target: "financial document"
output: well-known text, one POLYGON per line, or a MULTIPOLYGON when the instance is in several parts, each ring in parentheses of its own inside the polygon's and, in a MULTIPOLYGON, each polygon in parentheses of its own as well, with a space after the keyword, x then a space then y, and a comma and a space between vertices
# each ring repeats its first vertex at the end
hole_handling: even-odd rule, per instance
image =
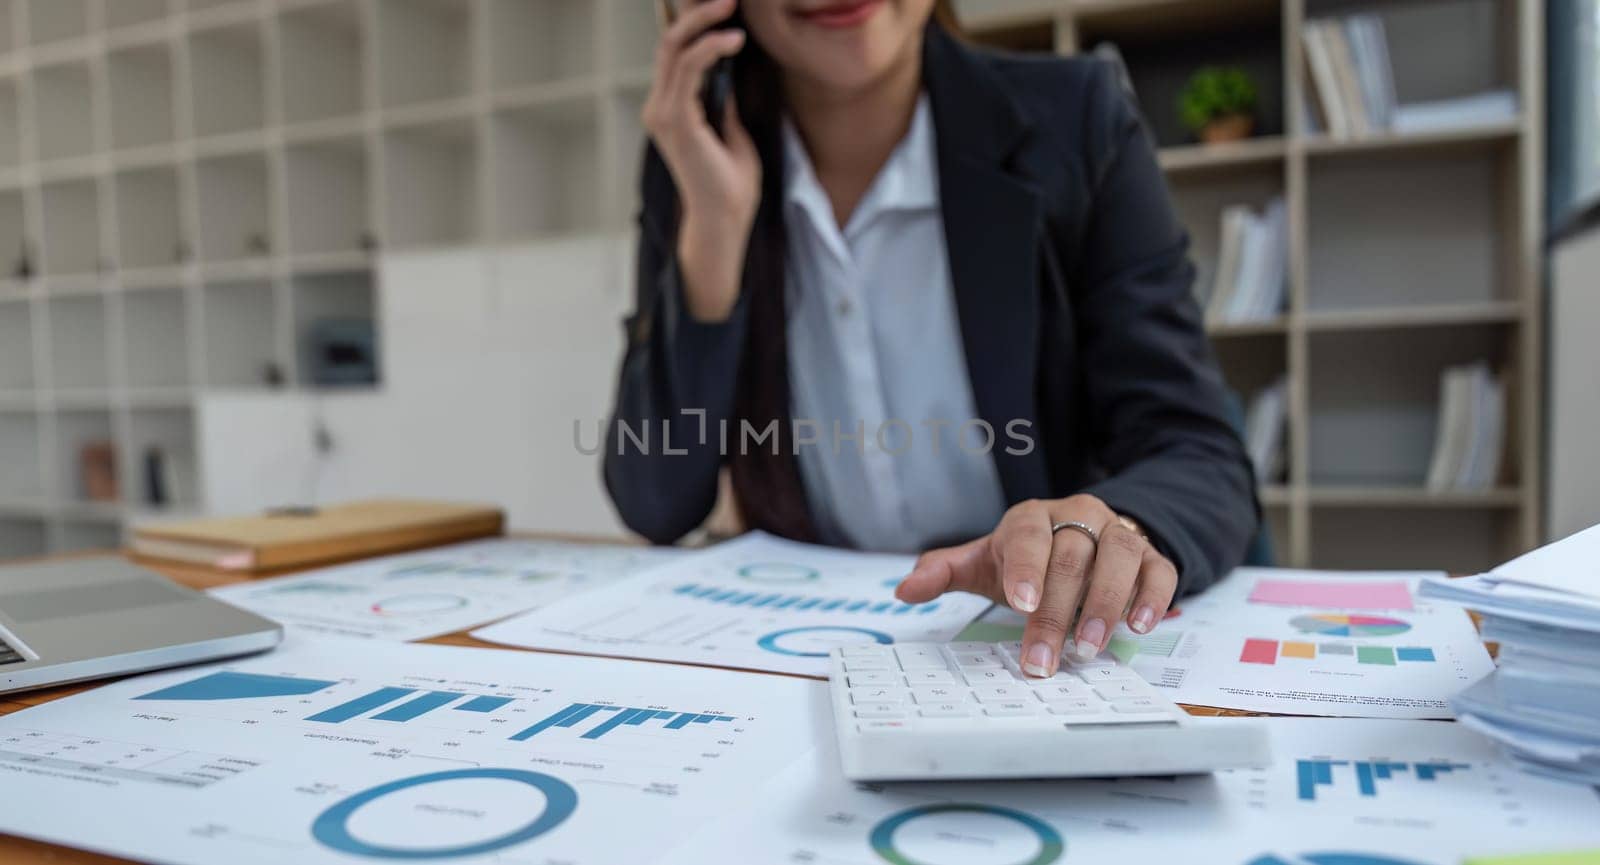
POLYGON ((892 593, 914 563, 913 557, 859 553, 801 544, 754 532, 652 570, 473 632, 477 638, 506 645, 824 676, 828 649, 841 644, 948 640, 991 605, 987 599, 956 592, 922 605, 903 604, 892 593))
POLYGON ((826 686, 800 679, 558 656, 292 635, 282 650, 258 658, 133 678, 0 718, 0 831, 146 861, 174 863, 339 863, 405 860, 609 865, 654 861, 697 825, 727 821, 757 788, 810 751, 826 711, 826 686))
MULTIPOLYGON (((703 833, 669 857, 670 865, 743 865, 747 863, 826 863, 830 865, 1054 865, 1077 862, 1201 862, 1225 865, 1458 865, 1462 857, 1593 846, 1600 840, 1600 801, 1593 790, 1521 774, 1504 762, 1487 742, 1458 726, 1417 720, 1267 719, 1274 759, 1272 768, 1176 778, 1003 783, 851 784, 840 775, 831 739, 821 741, 815 758, 802 762, 751 797, 753 812, 703 833)), ((1202 723, 1241 723, 1240 719, 1200 719, 1202 723)))
MULTIPOLYGON (((1387 718, 1452 718, 1448 699, 1492 672, 1493 664, 1467 614, 1457 606, 1416 597, 1419 573, 1358 574, 1243 568, 1200 595, 1181 600, 1151 634, 1139 635, 1119 624, 1108 641, 1106 653, 1128 664, 1177 703, 1289 714, 1387 718)), ((1021 640, 1024 618, 1008 608, 995 607, 962 632, 957 639, 994 642, 1021 640)))
POLYGON ((489 539, 343 565, 294 576, 251 581, 213 589, 212 596, 307 633, 399 641, 411 641, 459 631, 534 608, 664 563, 683 553, 676 549, 613 545, 593 545, 513 539, 489 539))

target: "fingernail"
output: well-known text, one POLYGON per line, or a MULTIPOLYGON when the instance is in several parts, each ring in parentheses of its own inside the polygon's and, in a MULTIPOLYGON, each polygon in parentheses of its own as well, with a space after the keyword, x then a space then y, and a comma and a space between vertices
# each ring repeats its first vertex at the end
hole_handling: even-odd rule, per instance
POLYGON ((1039 594, 1037 588, 1030 583, 1021 583, 1014 588, 1012 595, 1012 606, 1016 609, 1023 612, 1032 612, 1037 609, 1039 594))
POLYGON ((1052 652, 1049 646, 1043 642, 1035 642, 1028 649, 1021 665, 1024 672, 1029 675, 1042 678, 1047 678, 1053 675, 1051 668, 1052 652))
POLYGON ((1133 620, 1132 625, 1133 630, 1140 634, 1148 633, 1154 624, 1154 611, 1150 606, 1146 605, 1141 607, 1136 613, 1133 620))
POLYGON ((1099 654, 1102 641, 1106 633, 1106 625, 1104 621, 1098 618, 1092 618, 1085 621, 1080 627, 1074 651, 1075 656, 1082 660, 1089 660, 1094 658, 1099 654))

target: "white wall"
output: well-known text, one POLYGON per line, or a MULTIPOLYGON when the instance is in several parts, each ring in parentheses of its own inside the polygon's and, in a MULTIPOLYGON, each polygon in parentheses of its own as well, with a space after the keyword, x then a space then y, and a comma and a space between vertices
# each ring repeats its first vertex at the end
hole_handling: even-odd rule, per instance
POLYGON ((1600 278, 1600 229, 1591 228, 1586 235, 1564 242, 1554 255, 1551 266, 1547 478, 1548 507, 1546 525, 1548 539, 1554 540, 1600 522, 1600 338, 1600 278))
POLYGON ((215 394, 200 399, 198 448, 207 510, 218 513, 245 513, 291 502, 327 503, 378 495, 429 496, 497 503, 506 508, 512 528, 613 535, 621 531, 600 484, 598 458, 581 455, 573 443, 573 421, 583 422, 584 441, 593 445, 597 424, 609 410, 622 343, 621 319, 631 302, 631 238, 589 237, 515 248, 463 250, 388 256, 379 264, 378 297, 383 386, 377 393, 215 394), (311 431, 319 414, 335 443, 327 457, 318 460, 311 431))

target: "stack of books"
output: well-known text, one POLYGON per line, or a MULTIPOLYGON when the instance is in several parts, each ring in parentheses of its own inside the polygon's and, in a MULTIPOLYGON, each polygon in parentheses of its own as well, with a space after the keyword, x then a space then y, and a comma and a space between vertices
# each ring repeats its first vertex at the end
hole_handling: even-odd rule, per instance
POLYGON ((1446 369, 1441 377, 1439 414, 1434 447, 1426 484, 1430 492, 1481 491, 1492 488, 1498 479, 1503 448, 1506 417, 1505 393, 1502 381, 1493 374, 1485 363, 1478 363, 1446 369))
POLYGON ((1498 89, 1435 101, 1401 104, 1397 96, 1383 18, 1375 14, 1360 14, 1306 22, 1301 33, 1320 120, 1314 115, 1311 120, 1331 137, 1340 139, 1364 137, 1384 132, 1423 133, 1482 126, 1514 120, 1517 112, 1517 98, 1511 90, 1498 89))
POLYGON ((1286 378, 1281 377, 1263 390, 1251 401, 1246 414, 1245 435, 1247 450, 1253 465, 1258 482, 1268 483, 1282 476, 1284 468, 1283 450, 1288 404, 1288 384, 1286 378))
POLYGON ((1229 206, 1222 211, 1219 252, 1210 298, 1206 306, 1206 321, 1213 324, 1232 324, 1268 320, 1279 315, 1283 310, 1287 277, 1288 243, 1287 211, 1282 198, 1274 198, 1259 216, 1247 205, 1229 206))
POLYGON ((1439 578, 1423 581, 1420 595, 1460 604, 1481 614, 1484 640, 1500 643, 1498 670, 1462 693, 1452 702, 1460 722, 1495 740, 1514 763, 1529 771, 1590 786, 1600 784, 1600 525, 1520 557, 1481 576, 1455 580, 1439 578))

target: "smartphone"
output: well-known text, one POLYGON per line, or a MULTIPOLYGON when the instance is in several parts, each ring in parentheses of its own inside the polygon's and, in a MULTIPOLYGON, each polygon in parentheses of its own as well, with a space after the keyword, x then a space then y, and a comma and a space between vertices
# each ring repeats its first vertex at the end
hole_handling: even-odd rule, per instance
MULTIPOLYGON (((733 87, 733 57, 725 57, 718 60, 707 73, 701 88, 700 98, 709 124, 720 135, 724 115, 733 87)), ((658 0, 658 7, 664 27, 676 20, 679 0, 658 0)), ((715 29, 736 29, 740 26, 736 12, 728 21, 720 25, 715 29)))

